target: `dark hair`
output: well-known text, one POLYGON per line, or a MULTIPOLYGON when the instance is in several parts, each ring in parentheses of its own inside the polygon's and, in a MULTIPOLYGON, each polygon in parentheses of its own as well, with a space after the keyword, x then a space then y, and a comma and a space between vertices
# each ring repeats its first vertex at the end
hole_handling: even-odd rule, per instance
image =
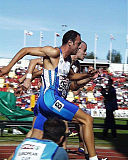
POLYGON ((69 40, 73 41, 73 43, 74 43, 77 36, 78 34, 79 36, 81 35, 77 32, 73 30, 70 30, 64 34, 62 41, 62 45, 66 44, 69 40))
POLYGON ((56 118, 53 118, 51 119, 46 120, 45 124, 44 122, 44 134, 43 138, 45 138, 51 140, 52 140, 57 143, 58 142, 59 142, 61 137, 64 136, 65 136, 66 127, 64 121, 60 119, 56 118))
POLYGON ((87 46, 87 43, 83 41, 80 42, 83 43, 87 46))

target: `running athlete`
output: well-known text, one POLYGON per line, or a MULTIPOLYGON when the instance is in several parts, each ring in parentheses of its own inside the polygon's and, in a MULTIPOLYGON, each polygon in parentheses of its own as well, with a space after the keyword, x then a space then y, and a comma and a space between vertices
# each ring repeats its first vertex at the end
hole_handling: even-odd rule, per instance
MULTIPOLYGON (((29 87, 30 87, 31 83, 36 74, 36 76, 42 75, 43 70, 40 71, 35 69, 36 65, 41 65, 42 67, 43 63, 42 58, 38 58, 36 59, 32 59, 29 64, 27 72, 32 73, 32 79, 28 78, 26 78, 26 73, 19 81, 21 84, 24 80, 23 86, 26 91, 29 87)), ((75 73, 81 72, 80 71, 80 65, 78 60, 82 60, 84 59, 86 55, 87 45, 84 41, 82 41, 76 54, 71 56, 72 62, 72 68, 74 72, 75 73)), ((76 86, 76 82, 72 81, 70 85, 72 89, 73 90, 74 90, 78 89, 79 90, 75 91, 75 94, 79 94, 80 90, 78 88, 79 87, 86 85, 90 80, 90 78, 87 78, 81 81, 78 80, 76 86), (82 84, 79 83, 82 82, 82 84)), ((78 132, 79 140, 79 146, 78 151, 84 153, 84 147, 85 149, 85 156, 88 157, 87 150, 83 144, 83 142, 80 136, 79 131, 83 132, 80 130, 79 129, 79 124, 76 124, 76 128, 78 132)), ((35 116, 33 120, 34 123, 38 113, 39 109, 38 100, 37 103, 35 107, 34 108, 34 114, 35 116)), ((33 125, 32 128, 28 133, 26 136, 27 137, 31 137, 32 131, 34 125, 34 128, 37 128, 38 125, 38 129, 40 129, 38 124, 36 127, 37 120, 35 124, 35 126, 33 122, 33 125)), ((67 134, 69 131, 67 121, 65 121, 67 127, 66 132, 67 134)), ((64 149, 67 149, 66 142, 66 140, 63 144, 64 149)), ((89 76, 93 76, 93 74, 89 76)), ((43 120, 42 121, 43 123, 43 120)))
MULTIPOLYGON (((69 56, 76 54, 76 53, 81 42, 81 38, 79 33, 75 31, 71 30, 64 34, 62 41, 62 46, 59 48, 54 48, 49 46, 43 47, 36 47, 24 48, 19 51, 7 66, 2 68, 0 71, 1 72, 0 76, 3 74, 7 73, 12 68, 14 64, 26 55, 30 55, 43 57, 43 75, 42 79, 43 85, 43 90, 41 94, 40 95, 40 102, 39 102, 41 115, 48 118, 51 117, 57 117, 70 121, 74 120, 81 124, 82 125, 83 133, 83 138, 88 150, 90 160, 98 160, 95 149, 94 141, 93 126, 93 119, 89 114, 85 113, 75 105, 67 101, 63 98, 67 93, 67 81, 68 77, 72 80, 77 80, 82 79, 87 76, 87 75, 78 73, 74 74, 71 69, 71 57, 69 56)), ((39 132, 37 132, 35 128, 33 134, 34 137, 38 135, 39 137, 39 132)), ((27 76, 31 77, 31 74, 27 76)))
MULTIPOLYGON (((79 73, 81 72, 80 68, 80 64, 79 60, 82 60, 83 61, 86 55, 87 45, 84 41, 82 41, 78 51, 76 55, 73 55, 71 56, 72 60, 72 68, 74 72, 75 73, 79 73)), ((77 131, 78 135, 79 142, 79 146, 78 151, 85 154, 85 158, 88 159, 88 155, 89 157, 87 150, 87 149, 84 143, 83 144, 82 135, 82 129, 79 124, 75 123, 75 127, 77 131)), ((79 95, 79 94, 83 88, 83 86, 87 85, 85 84, 91 80, 87 78, 86 81, 86 83, 84 81, 84 83, 80 85, 76 85, 80 87, 78 88, 77 86, 76 88, 75 86, 75 91, 73 91, 74 95, 79 95), (77 88, 77 91, 76 89, 77 88)), ((74 84, 71 84, 71 89, 73 85, 74 84)), ((73 135, 74 130, 72 133, 73 135)), ((77 84, 79 83, 78 81, 77 84)))

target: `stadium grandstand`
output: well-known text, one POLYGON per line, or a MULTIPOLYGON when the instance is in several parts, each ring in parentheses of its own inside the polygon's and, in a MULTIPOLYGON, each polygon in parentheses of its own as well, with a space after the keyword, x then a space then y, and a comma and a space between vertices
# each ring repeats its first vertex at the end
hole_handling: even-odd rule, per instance
MULTIPOLYGON (((72 102, 75 103, 81 107, 88 109, 93 117, 104 117, 105 115, 105 107, 103 102, 103 98, 100 92, 100 86, 106 87, 104 86, 107 84, 108 76, 112 78, 114 82, 114 86, 116 89, 118 104, 118 106, 119 110, 115 111, 115 116, 119 118, 123 116, 123 118, 128 118, 128 64, 121 64, 111 63, 110 65, 109 61, 97 60, 96 64, 96 68, 100 70, 100 76, 95 80, 88 83, 83 89, 83 91, 81 91, 80 95, 76 96, 73 95, 72 92, 69 92, 67 99, 72 102)), ((9 74, 3 77, 0 77, 0 91, 6 92, 10 92, 14 93, 17 89, 19 84, 18 79, 23 76, 26 72, 29 62, 29 60, 27 60, 23 59, 14 65, 9 74)), ((33 110, 33 108, 35 104, 38 97, 40 79, 36 78, 32 82, 30 90, 26 93, 18 97, 17 96, 16 105, 21 107, 22 109, 33 110)), ((85 59, 84 61, 80 61, 81 71, 82 72, 86 72, 87 68, 94 65, 94 60, 92 59, 85 59)), ((2 59, 1 57, 0 62, 0 67, 6 66, 9 62, 12 59, 2 59)), ((36 66, 39 68, 40 70, 40 66, 36 66)))

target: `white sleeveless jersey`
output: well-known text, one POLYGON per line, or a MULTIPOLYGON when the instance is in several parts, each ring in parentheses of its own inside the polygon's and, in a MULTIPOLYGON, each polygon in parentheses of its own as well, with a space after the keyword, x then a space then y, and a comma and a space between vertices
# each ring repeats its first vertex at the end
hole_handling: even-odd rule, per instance
POLYGON ((67 93, 69 89, 69 82, 70 82, 68 78, 67 77, 70 70, 71 62, 71 60, 70 59, 66 61, 64 60, 62 52, 60 52, 60 57, 58 65, 54 70, 51 70, 43 69, 42 82, 42 83, 44 90, 44 95, 46 91, 46 90, 50 88, 52 86, 54 86, 54 88, 60 95, 61 96, 65 98, 67 95, 67 93))

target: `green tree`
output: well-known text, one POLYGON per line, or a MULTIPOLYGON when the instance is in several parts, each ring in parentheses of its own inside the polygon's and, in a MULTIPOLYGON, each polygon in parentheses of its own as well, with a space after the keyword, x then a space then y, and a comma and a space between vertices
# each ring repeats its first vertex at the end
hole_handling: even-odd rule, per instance
MULTIPOLYGON (((87 52, 86 58, 89 59, 94 59, 94 53, 92 52, 88 53, 87 52)), ((97 57, 96 58, 97 60, 97 57)))
MULTIPOLYGON (((120 52, 113 49, 112 51, 111 58, 111 62, 114 63, 121 63, 122 58, 120 52)), ((110 60, 110 51, 109 49, 107 56, 107 60, 110 60)))

